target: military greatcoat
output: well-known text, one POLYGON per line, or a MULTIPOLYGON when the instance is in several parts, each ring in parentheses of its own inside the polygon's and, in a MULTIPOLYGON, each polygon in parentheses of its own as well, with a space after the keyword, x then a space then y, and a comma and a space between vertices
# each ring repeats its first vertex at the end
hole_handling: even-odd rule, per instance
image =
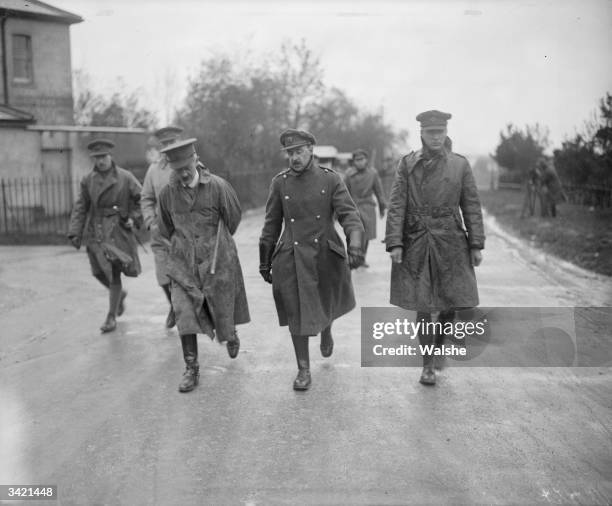
POLYGON ((382 212, 386 206, 385 198, 383 193, 381 181, 376 170, 371 168, 367 168, 361 171, 353 167, 349 169, 345 175, 345 182, 350 193, 359 211, 364 227, 366 240, 371 240, 376 238, 376 227, 377 223, 376 214, 376 205, 374 199, 374 194, 378 203, 379 208, 382 212))
POLYGON ((119 265, 123 274, 134 277, 141 273, 141 267, 137 250, 138 245, 133 231, 125 228, 122 224, 130 217, 137 226, 143 222, 139 203, 141 190, 141 186, 135 176, 128 171, 117 166, 114 163, 108 173, 104 174, 94 169, 81 180, 79 196, 73 207, 69 227, 68 237, 78 237, 86 247, 93 275, 104 274, 110 283, 112 279, 112 263, 119 265))
POLYGON ((386 227, 386 247, 388 252, 396 246, 403 247, 402 263, 392 263, 390 303, 406 309, 426 311, 446 310, 453 308, 477 306, 479 302, 475 275, 470 256, 470 248, 480 249, 484 248, 484 233, 481 207, 473 175, 468 162, 465 158, 448 150, 436 157, 427 157, 422 149, 403 157, 397 169, 391 195, 386 227))
POLYGON ((204 166, 198 166, 199 180, 194 190, 186 190, 178 178, 171 178, 169 184, 162 189, 159 199, 159 224, 161 236, 170 241, 167 268, 167 273, 172 283, 172 299, 179 335, 204 333, 221 342, 232 340, 235 324, 248 323, 250 319, 241 267, 233 236, 241 220, 241 207, 235 191, 225 180, 212 174, 204 166))
POLYGON ((168 165, 165 155, 149 166, 144 179, 141 197, 141 207, 145 226, 151 230, 151 248, 154 254, 156 278, 159 285, 161 286, 171 283, 166 272, 166 266, 168 259, 168 245, 160 235, 157 225, 157 220, 158 200, 162 189, 168 184, 172 171, 168 165))
POLYGON ((316 335, 335 320, 355 307, 355 301, 347 255, 344 245, 334 226, 334 214, 348 237, 352 231, 364 231, 357 209, 340 175, 332 170, 311 163, 302 173, 288 169, 278 174, 272 181, 266 207, 265 221, 260 242, 274 248, 272 259, 272 277, 273 293, 280 325, 288 327, 292 335, 316 335))

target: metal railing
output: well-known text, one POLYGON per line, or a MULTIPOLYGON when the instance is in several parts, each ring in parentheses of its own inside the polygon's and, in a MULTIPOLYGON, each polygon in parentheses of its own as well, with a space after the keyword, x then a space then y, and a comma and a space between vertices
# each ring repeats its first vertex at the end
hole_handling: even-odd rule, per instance
MULTIPOLYGON (((43 178, 0 178, 0 243, 8 244, 21 243, 55 243, 65 241, 72 207, 78 196, 80 181, 75 179, 56 177, 47 177, 43 178)), ((273 177, 279 170, 243 171, 219 175, 228 181, 235 190, 240 200, 243 210, 255 208, 265 204, 270 183, 273 177)))

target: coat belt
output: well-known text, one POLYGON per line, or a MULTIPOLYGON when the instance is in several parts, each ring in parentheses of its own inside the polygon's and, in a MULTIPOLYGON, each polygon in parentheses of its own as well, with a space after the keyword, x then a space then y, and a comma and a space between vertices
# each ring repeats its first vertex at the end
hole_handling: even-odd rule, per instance
POLYGON ((407 213, 413 215, 439 217, 452 216, 454 208, 446 206, 420 206, 418 207, 412 207, 407 210, 407 213))

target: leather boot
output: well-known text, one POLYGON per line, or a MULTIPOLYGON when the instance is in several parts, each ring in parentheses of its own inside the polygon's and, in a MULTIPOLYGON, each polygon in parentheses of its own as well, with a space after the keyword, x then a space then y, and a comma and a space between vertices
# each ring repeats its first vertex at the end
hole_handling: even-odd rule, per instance
POLYGON ((293 384, 293 389, 299 391, 304 391, 309 389, 311 385, 311 376, 309 366, 309 345, 308 336, 300 336, 292 335, 292 339, 296 356, 296 359, 298 367, 298 373, 293 384))
POLYGON ((169 312, 166 319, 165 326, 169 329, 173 328, 176 324, 176 318, 174 310, 172 304, 170 286, 169 284, 163 284, 162 287, 169 303, 170 303, 170 307, 169 312))
MULTIPOLYGON (((421 384, 430 386, 436 384, 436 378, 433 363, 433 355, 424 352, 423 357, 423 370, 419 381, 421 384)), ((426 330, 421 329, 418 334, 420 346, 428 346, 434 344, 434 335, 426 330)), ((431 314, 418 312, 417 315, 417 321, 421 321, 423 326, 431 322, 431 314)))
POLYGON ((106 333, 114 331, 116 328, 116 319, 114 315, 110 313, 108 313, 106 318, 103 324, 101 325, 100 329, 102 333, 106 333))
POLYGON ((109 310, 105 321, 100 328, 103 334, 109 332, 116 330, 116 318, 117 310, 122 293, 121 284, 112 284, 112 282, 109 286, 109 310))
POLYGON ((235 339, 231 341, 227 340, 226 347, 229 355, 232 359, 236 358, 239 352, 240 346, 240 340, 237 334, 237 330, 234 330, 233 334, 235 339))
POLYGON ((180 335, 185 365, 186 363, 186 368, 179 386, 179 392, 187 392, 192 391, 199 382, 199 372, 198 355, 197 336, 193 334, 180 335))
POLYGON ((331 324, 321 332, 321 336, 320 349, 322 356, 326 358, 331 356, 333 352, 334 344, 333 338, 331 332, 331 324))
MULTIPOLYGON (((440 311, 438 318, 438 322, 444 327, 447 322, 453 322, 455 317, 455 310, 450 310, 448 311, 440 311)), ((434 368, 437 370, 443 370, 446 366, 446 356, 442 355, 434 356, 434 368)), ((445 332, 441 332, 435 334, 435 347, 440 350, 445 341, 446 337, 445 332)))
POLYGON ((125 300, 127 296, 127 292, 125 290, 121 290, 121 292, 117 308, 117 316, 122 316, 123 313, 124 315, 125 309, 125 300))

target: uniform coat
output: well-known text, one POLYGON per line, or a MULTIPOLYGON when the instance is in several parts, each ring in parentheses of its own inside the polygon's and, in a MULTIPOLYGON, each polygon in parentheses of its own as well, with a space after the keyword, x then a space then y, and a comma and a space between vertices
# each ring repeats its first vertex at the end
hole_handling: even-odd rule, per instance
POLYGON ((390 303, 406 309, 425 311, 446 310, 452 308, 477 306, 479 301, 475 276, 470 256, 470 248, 482 249, 484 245, 484 234, 481 207, 474 179, 468 161, 463 157, 445 149, 440 157, 431 158, 422 150, 410 153, 400 161, 393 184, 386 226, 386 247, 388 252, 396 246, 403 247, 402 264, 392 263, 390 303))
POLYGON ((149 166, 144 179, 141 196, 141 207, 145 226, 151 230, 151 248, 154 254, 156 278, 159 285, 161 286, 171 283, 166 272, 166 266, 168 259, 168 248, 167 244, 160 235, 158 227, 153 225, 157 225, 158 201, 161 190, 168 184, 172 171, 169 167, 165 157, 161 157, 158 161, 154 162, 149 166))
POLYGON ((386 201, 383 192, 381 181, 376 170, 371 168, 366 168, 362 172, 353 167, 345 173, 345 182, 350 194, 358 209, 365 229, 365 240, 371 240, 376 238, 377 219, 376 216, 376 204, 373 198, 375 194, 381 212, 386 206, 386 201))
POLYGON ((204 333, 221 342, 232 340, 235 325, 250 321, 242 272, 233 236, 241 220, 241 207, 235 192, 225 180, 212 174, 203 166, 199 166, 199 181, 192 196, 183 188, 179 178, 172 178, 169 184, 162 189, 159 199, 159 223, 161 236, 170 241, 167 274, 172 283, 172 300, 177 320, 179 335, 204 333), (215 268, 215 273, 211 272, 217 237, 219 238, 215 268))
POLYGON ((266 207, 265 221, 260 241, 274 250, 272 256, 272 277, 273 293, 280 325, 288 327, 292 335, 316 335, 335 320, 355 307, 355 300, 346 250, 334 226, 335 214, 347 237, 352 231, 363 231, 363 226, 357 210, 340 175, 331 170, 312 163, 300 173, 288 169, 278 174, 272 181, 266 207))
POLYGON ((86 247, 93 275, 98 275, 103 273, 110 282, 112 278, 112 263, 118 264, 125 275, 134 277, 142 272, 137 250, 138 245, 133 231, 122 227, 123 222, 131 217, 137 227, 143 222, 139 203, 141 190, 141 186, 133 174, 117 166, 113 163, 111 169, 104 175, 95 169, 84 177, 80 184, 80 193, 72 211, 69 227, 68 237, 78 237, 86 247))

